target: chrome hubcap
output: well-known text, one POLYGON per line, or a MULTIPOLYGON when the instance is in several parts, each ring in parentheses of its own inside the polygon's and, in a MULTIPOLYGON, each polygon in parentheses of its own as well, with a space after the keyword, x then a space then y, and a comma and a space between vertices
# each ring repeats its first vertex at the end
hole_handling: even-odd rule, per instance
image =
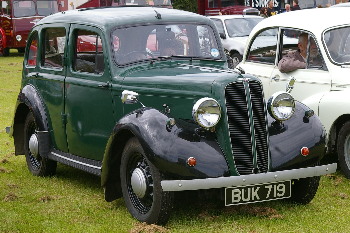
POLYGON ((39 151, 39 144, 38 139, 36 134, 34 134, 36 133, 32 134, 29 140, 29 149, 31 154, 36 157, 37 155, 38 157, 39 151))
POLYGON ((147 189, 147 179, 144 173, 141 168, 136 168, 132 173, 131 180, 131 184, 133 191, 136 195, 138 198, 142 198, 145 196, 147 189))

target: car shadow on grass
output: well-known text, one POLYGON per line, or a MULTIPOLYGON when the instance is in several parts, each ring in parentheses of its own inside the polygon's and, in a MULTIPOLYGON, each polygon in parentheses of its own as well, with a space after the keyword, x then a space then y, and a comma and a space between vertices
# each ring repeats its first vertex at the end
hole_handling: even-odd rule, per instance
POLYGON ((92 190, 100 191, 102 190, 101 185, 100 177, 86 172, 66 165, 58 163, 56 174, 57 179, 65 180, 66 181, 73 184, 78 187, 84 189, 88 188, 92 190))

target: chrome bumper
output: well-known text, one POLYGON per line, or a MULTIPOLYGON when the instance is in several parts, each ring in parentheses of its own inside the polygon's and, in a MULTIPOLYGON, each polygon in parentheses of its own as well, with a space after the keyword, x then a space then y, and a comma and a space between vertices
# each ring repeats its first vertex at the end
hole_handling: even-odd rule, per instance
POLYGON ((324 175, 329 174, 336 172, 337 167, 337 163, 333 163, 333 164, 304 168, 289 170, 256 174, 237 176, 226 177, 212 178, 203 179, 183 180, 165 180, 161 181, 161 184, 163 191, 178 191, 193 190, 208 189, 229 187, 238 186, 243 186, 255 184, 268 183, 289 180, 311 177, 324 175))

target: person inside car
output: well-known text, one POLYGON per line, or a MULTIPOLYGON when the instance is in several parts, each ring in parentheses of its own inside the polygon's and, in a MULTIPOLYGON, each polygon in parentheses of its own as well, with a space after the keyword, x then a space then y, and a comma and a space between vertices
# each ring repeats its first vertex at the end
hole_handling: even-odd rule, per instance
MULTIPOLYGON (((298 45, 298 49, 299 50, 290 52, 284 56, 282 58, 279 62, 278 65, 279 70, 284 73, 293 71, 299 69, 304 69, 306 68, 306 64, 308 44, 308 34, 306 33, 301 33, 299 36, 298 45)), ((310 38, 310 42, 309 63, 313 63, 311 64, 316 65, 319 63, 316 59, 318 56, 318 49, 316 44, 313 38, 310 38)))

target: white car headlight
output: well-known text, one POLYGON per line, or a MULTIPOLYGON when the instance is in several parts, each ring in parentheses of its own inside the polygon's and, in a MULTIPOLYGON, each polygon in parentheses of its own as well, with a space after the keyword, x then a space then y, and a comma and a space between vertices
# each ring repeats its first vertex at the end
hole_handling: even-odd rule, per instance
POLYGON ((273 118, 279 121, 284 121, 289 119, 293 114, 295 110, 295 103, 294 99, 289 93, 283 92, 278 92, 273 95, 270 98, 267 105, 269 113, 273 118))
POLYGON ((199 99, 193 107, 192 115, 194 120, 201 126, 205 128, 210 128, 214 126, 219 122, 221 115, 221 108, 219 104, 216 100, 211 98, 206 97, 204 98, 199 99))

